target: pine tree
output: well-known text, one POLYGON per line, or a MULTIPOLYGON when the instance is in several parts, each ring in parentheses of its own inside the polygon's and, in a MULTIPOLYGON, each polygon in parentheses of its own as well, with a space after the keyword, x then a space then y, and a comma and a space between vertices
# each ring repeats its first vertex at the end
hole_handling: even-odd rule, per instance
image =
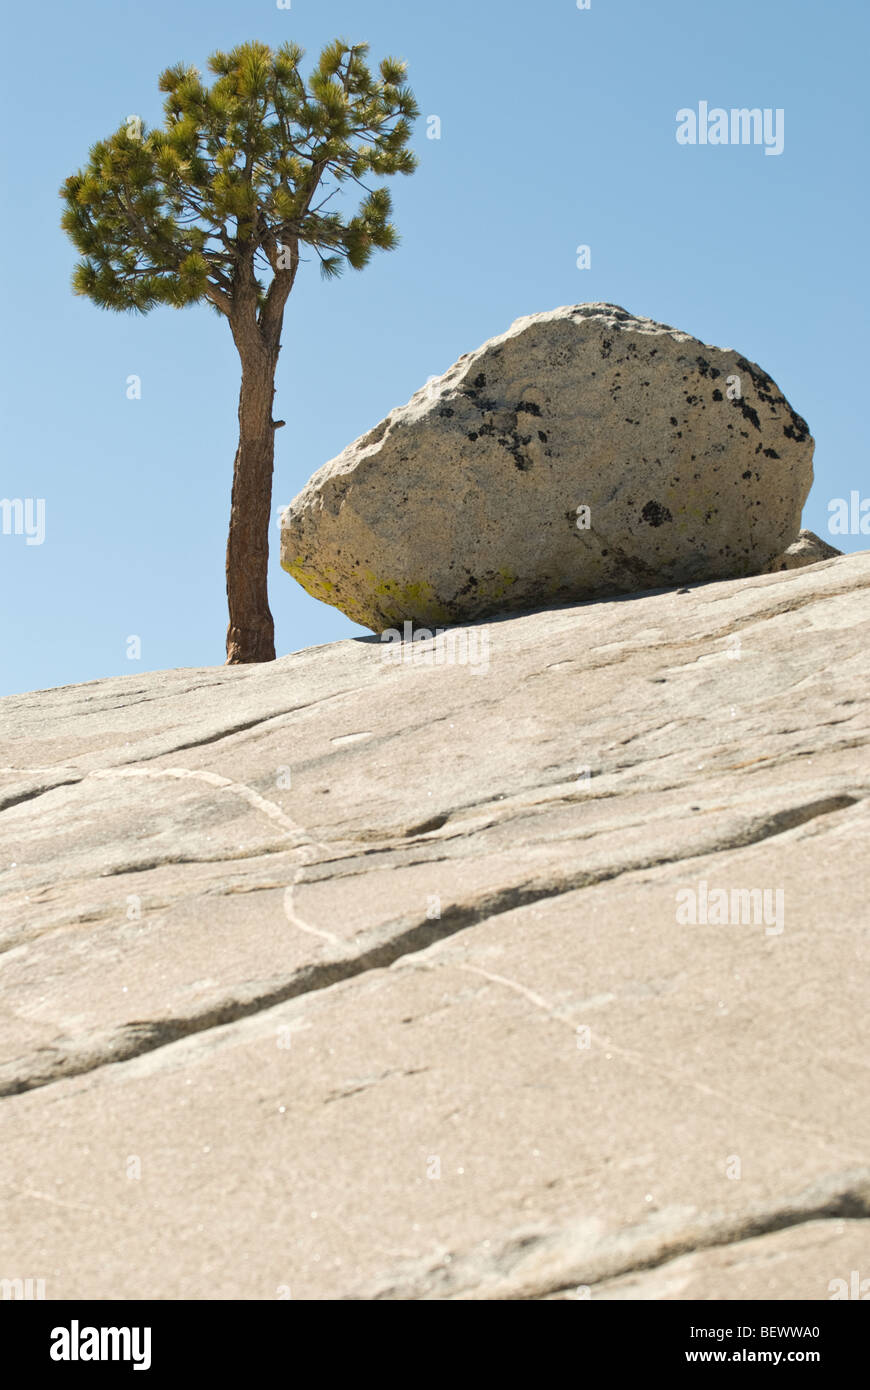
POLYGON ((273 399, 284 312, 305 248, 315 251, 324 278, 339 276, 346 263, 360 271, 376 249, 391 250, 397 243, 388 189, 368 186, 367 178, 413 172, 417 161, 408 146, 417 109, 401 60, 384 58, 375 77, 366 63, 367 45, 338 40, 326 46, 307 82, 300 73, 303 51, 290 42, 273 51, 263 43, 249 42, 208 59, 214 82, 205 86, 197 69, 180 63, 161 74, 160 89, 166 93, 164 126, 149 131, 134 117, 91 149, 87 166, 65 181, 63 226, 82 256, 73 276, 73 289, 105 309, 146 312, 160 303, 179 308, 205 300, 228 321, 241 361, 238 447, 235 458, 226 570, 228 604, 227 663, 274 660, 274 630, 267 589, 268 539, 274 453, 273 399), (348 183, 358 185, 364 192, 355 214, 345 218, 330 203, 348 183))

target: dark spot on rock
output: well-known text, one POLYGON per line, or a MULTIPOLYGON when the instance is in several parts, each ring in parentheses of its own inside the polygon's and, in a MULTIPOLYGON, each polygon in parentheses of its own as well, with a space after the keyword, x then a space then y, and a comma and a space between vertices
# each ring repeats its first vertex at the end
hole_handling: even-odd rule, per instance
POLYGON ((670 417, 670 424, 675 427, 678 423, 678 421, 676 417, 670 417))
POLYGON ((612 340, 608 339, 603 339, 601 347, 601 356, 606 359, 611 355, 612 349, 612 340))
POLYGON ((780 455, 772 448, 767 448, 762 451, 766 457, 773 459, 779 459, 780 455))
POLYGON ((546 432, 539 430, 538 433, 538 439, 543 443, 548 443, 548 436, 546 432))
POLYGON ((793 425, 784 427, 784 435, 800 443, 804 442, 809 436, 809 428, 805 421, 799 416, 793 413, 792 416, 793 425))
POLYGON ((440 417, 452 418, 455 413, 453 409, 448 407, 442 407, 439 412, 440 417))
POLYGON ((753 425, 755 429, 760 431, 760 423, 758 415, 754 408, 750 406, 746 400, 741 397, 736 403, 740 408, 744 418, 748 420, 753 425))
POLYGON ((479 390, 486 386, 486 376, 481 372, 475 379, 473 384, 475 388, 479 390))
POLYGON ((667 522, 673 520, 671 512, 659 503, 655 501, 649 501, 642 510, 641 515, 641 519, 653 527, 658 527, 667 522))
POLYGON ((751 479, 752 475, 752 470, 746 470, 741 475, 743 479, 747 480, 751 479))
POLYGON ((721 402, 724 398, 722 393, 719 389, 715 389, 712 394, 712 399, 717 402, 721 402))
POLYGON ((785 404, 785 399, 782 395, 776 396, 772 395, 773 385, 771 379, 745 359, 738 358, 738 367, 750 376, 756 388, 760 400, 767 404, 781 403, 785 404))
POLYGON ((539 418, 542 414, 540 407, 535 402, 521 402, 516 405, 515 409, 516 413, 527 413, 539 418))
POLYGON ((512 436, 498 435, 498 442, 513 458, 518 471, 529 471, 533 465, 533 461, 523 453, 523 449, 530 443, 532 438, 531 434, 527 435, 520 435, 514 430, 512 436))
POLYGON ((479 436, 476 432, 471 432, 466 435, 468 439, 473 442, 477 440, 479 436))

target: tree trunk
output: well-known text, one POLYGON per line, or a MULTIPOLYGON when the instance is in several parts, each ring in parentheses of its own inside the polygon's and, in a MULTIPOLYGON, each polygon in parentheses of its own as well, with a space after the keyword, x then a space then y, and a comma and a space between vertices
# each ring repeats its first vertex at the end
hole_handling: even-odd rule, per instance
POLYGON ((270 351, 258 342, 239 347, 242 363, 242 378, 239 403, 239 443, 235 459, 226 567, 229 624, 227 632, 227 664, 257 663, 275 660, 274 626, 268 600, 268 564, 275 426, 272 417, 277 350, 270 351))

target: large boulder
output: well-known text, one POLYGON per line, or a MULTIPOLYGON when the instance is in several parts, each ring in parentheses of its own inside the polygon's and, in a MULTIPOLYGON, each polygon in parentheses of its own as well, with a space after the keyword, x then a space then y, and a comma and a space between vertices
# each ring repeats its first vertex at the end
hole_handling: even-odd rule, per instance
POLYGON ((806 424, 763 370, 733 350, 711 347, 684 333, 608 304, 584 304, 518 319, 509 330, 463 358, 317 472, 282 516, 282 566, 310 592, 376 632, 404 623, 456 624, 502 612, 763 572, 795 541, 812 477, 813 442, 806 424))

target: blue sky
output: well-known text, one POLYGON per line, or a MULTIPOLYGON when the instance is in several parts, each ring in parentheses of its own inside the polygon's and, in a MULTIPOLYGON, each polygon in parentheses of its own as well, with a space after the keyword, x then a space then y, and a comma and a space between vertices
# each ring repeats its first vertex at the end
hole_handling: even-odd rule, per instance
MULTIPOLYGON (((866 53, 870 28, 866 0, 735 0, 724 6, 684 0, 593 0, 586 11, 570 0, 294 0, 287 10, 268 0, 153 0, 148 4, 50 1, 17 9, 3 24, 9 60, 3 80, 3 446, 0 497, 45 499, 45 540, 29 547, 22 535, 0 535, 3 624, 0 694, 169 667, 221 664, 226 624, 224 562, 236 425, 238 362, 227 325, 204 307, 131 316, 103 312, 68 290, 76 253, 59 228, 58 186, 86 160, 89 146, 136 112, 150 125, 160 119, 159 71, 182 58, 204 69, 208 53, 254 37, 274 45, 293 37, 312 57, 333 37, 370 41, 373 57, 403 56, 422 112, 441 117, 441 140, 427 140, 425 118, 417 126, 418 173, 392 181, 402 245, 361 273, 323 284, 313 263, 304 268, 288 306, 278 378, 275 515, 317 468, 461 355, 529 313, 583 301, 610 301, 747 354, 773 376, 816 437, 816 478, 803 523, 826 537, 829 499, 870 493, 863 411, 868 392, 866 53), (675 112, 699 104, 784 109, 784 151, 770 158, 757 146, 679 146, 675 112), (577 270, 576 247, 591 246, 591 269, 577 270), (141 377, 141 401, 125 397, 130 374, 141 377), (127 659, 129 636, 141 638, 141 660, 127 659)), ((271 593, 279 654, 361 632, 340 613, 309 598, 278 566, 277 528, 273 527, 271 593)), ((844 551, 868 548, 867 536, 828 537, 844 551)))

